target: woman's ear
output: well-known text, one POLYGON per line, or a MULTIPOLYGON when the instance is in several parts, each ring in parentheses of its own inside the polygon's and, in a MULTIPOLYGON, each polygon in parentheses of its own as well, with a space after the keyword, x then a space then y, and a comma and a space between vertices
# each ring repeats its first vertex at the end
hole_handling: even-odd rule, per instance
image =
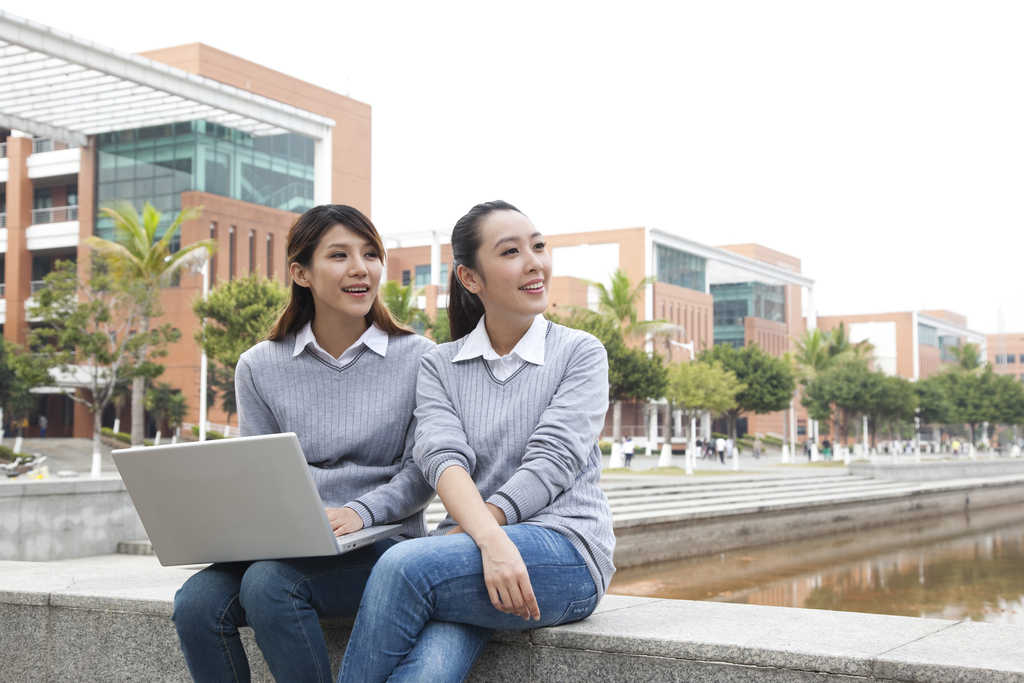
POLYGON ((310 285, 306 271, 301 265, 293 261, 289 266, 289 269, 292 281, 303 287, 309 287, 310 285))
POLYGON ((457 266, 456 274, 459 280, 466 289, 472 293, 476 293, 480 291, 482 283, 482 279, 475 272, 464 265, 457 266))

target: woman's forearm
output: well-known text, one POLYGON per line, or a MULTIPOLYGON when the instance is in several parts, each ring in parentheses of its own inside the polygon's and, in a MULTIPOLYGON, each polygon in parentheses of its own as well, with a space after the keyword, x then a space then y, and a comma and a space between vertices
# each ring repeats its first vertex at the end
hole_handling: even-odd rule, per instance
POLYGON ((462 530, 469 534, 478 544, 488 531, 492 531, 505 523, 505 514, 494 505, 485 504, 468 472, 461 467, 452 466, 446 468, 439 477, 437 485, 437 492, 448 512, 462 530))

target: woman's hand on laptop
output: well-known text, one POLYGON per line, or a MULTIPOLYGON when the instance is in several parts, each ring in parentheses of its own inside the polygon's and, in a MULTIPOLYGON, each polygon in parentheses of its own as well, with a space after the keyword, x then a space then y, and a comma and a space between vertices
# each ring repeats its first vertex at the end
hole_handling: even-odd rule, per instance
POLYGON ((340 536, 358 531, 363 528, 363 521, 355 511, 348 507, 340 508, 325 508, 329 520, 333 529, 335 536, 340 536))

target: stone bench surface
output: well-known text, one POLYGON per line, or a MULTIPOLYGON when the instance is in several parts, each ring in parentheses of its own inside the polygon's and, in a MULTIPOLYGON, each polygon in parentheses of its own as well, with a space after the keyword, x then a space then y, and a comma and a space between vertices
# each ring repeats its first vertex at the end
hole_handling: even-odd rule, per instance
MULTIPOLYGON (((684 681, 715 680, 770 681, 869 680, 931 682, 1024 682, 1024 627, 904 617, 722 603, 607 596, 592 617, 575 624, 516 633, 499 631, 470 680, 535 681, 684 681)), ((164 651, 177 647, 169 617, 174 593, 193 570, 125 568, 0 561, 0 623, 23 624, 34 614, 53 623, 52 629, 0 629, 0 669, 15 680, 104 680, 88 674, 88 662, 107 667, 102 676, 111 681, 110 667, 136 639, 140 653, 160 642, 164 651), (37 639, 73 633, 80 627, 92 648, 117 647, 118 653, 81 653, 37 639), (18 667, 30 663, 12 653, 28 650, 47 653, 46 678, 40 678, 38 657, 32 661, 34 675, 19 677, 18 667), (75 667, 54 658, 77 657, 75 667), (138 632, 141 622, 152 632, 138 632)), ((119 680, 189 680, 179 653, 165 652, 151 664, 177 670, 147 670, 144 661, 123 664, 132 670, 119 680)), ((325 632, 345 632, 342 637, 328 636, 334 661, 339 661, 350 623, 325 621, 325 632)))

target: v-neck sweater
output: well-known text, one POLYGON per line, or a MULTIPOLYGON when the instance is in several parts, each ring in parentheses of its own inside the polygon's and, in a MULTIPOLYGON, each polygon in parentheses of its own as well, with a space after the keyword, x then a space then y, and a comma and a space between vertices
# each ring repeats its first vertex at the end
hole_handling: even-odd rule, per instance
POLYGON ((435 346, 430 340, 414 335, 392 335, 384 357, 364 347, 354 361, 342 367, 328 363, 307 349, 294 357, 294 334, 279 341, 264 341, 242 354, 236 369, 235 382, 241 436, 290 432, 296 433, 325 507, 351 507, 367 525, 402 524, 401 534, 410 538, 426 535, 423 510, 435 494, 411 456, 415 428, 415 382, 422 355, 435 346))
MULTIPOLYGON (((605 348, 593 335, 549 322, 545 337, 544 366, 525 364, 504 381, 497 381, 482 357, 453 362, 466 339, 436 346, 423 357, 417 385, 415 459, 430 484, 435 487, 442 472, 450 466, 462 467, 470 474, 484 500, 502 509, 509 524, 529 523, 550 529, 570 540, 587 564, 601 597, 614 571, 612 558, 615 542, 608 499, 599 487, 601 458, 598 442, 608 408, 608 366, 605 348)), ((443 534, 456 523, 449 515, 433 534, 443 534)))

